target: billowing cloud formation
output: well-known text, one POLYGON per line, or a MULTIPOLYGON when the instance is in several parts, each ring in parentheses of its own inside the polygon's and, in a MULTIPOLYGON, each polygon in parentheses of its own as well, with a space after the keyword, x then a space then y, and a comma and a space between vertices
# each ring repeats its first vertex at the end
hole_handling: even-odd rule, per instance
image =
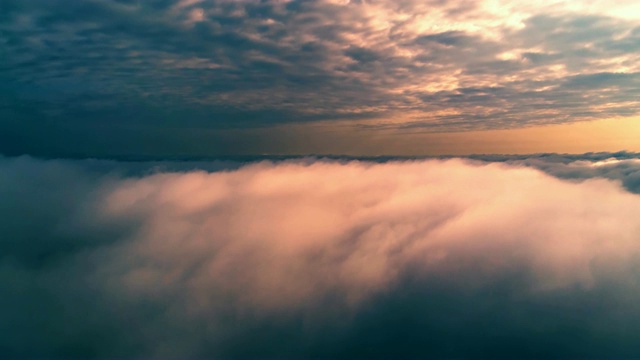
POLYGON ((6 56, 0 69, 0 90, 3 94, 2 118, 4 153, 76 151, 89 134, 104 140, 91 139, 87 145, 95 153, 106 139, 117 137, 116 144, 138 154, 145 151, 129 138, 151 133, 185 144, 203 130, 226 128, 251 128, 280 123, 346 120, 340 123, 372 129, 424 129, 428 131, 453 131, 504 128, 638 115, 640 11, 637 1, 581 1, 557 0, 540 5, 522 0, 477 1, 455 0, 448 1, 388 0, 248 1, 172 0, 150 1, 96 0, 69 3, 61 0, 5 0, 0 7, 0 40, 6 56), (71 150, 48 138, 51 134, 76 140, 76 147, 71 150))
POLYGON ((255 163, 232 170, 157 172, 155 167, 133 171, 125 164, 90 161, 43 161, 23 157, 0 159, 0 283, 0 331, 3 356, 54 357, 58 356, 145 357, 361 357, 560 356, 637 356, 640 318, 638 271, 640 264, 640 197, 623 189, 617 182, 597 177, 576 182, 557 179, 529 167, 458 159, 373 162, 306 159, 255 163))

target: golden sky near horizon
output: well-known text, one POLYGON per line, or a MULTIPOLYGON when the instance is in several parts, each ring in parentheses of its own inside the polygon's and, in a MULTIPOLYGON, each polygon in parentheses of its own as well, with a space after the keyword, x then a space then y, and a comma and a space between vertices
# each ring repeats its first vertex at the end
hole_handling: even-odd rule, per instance
MULTIPOLYGON (((231 138, 241 136, 256 142, 259 138, 266 137, 272 139, 271 144, 262 154, 266 155, 307 154, 340 154, 356 156, 373 156, 390 155, 409 156, 432 155, 508 154, 542 153, 546 152, 569 153, 632 151, 640 153, 640 118, 630 117, 560 124, 554 124, 511 129, 453 132, 413 132, 390 130, 383 131, 348 127, 336 128, 333 124, 319 125, 289 125, 262 130, 258 132, 245 131, 241 134, 231 132, 227 135, 231 138)), ((236 148, 239 154, 251 154, 251 148, 248 153, 243 153, 241 148, 236 148)))

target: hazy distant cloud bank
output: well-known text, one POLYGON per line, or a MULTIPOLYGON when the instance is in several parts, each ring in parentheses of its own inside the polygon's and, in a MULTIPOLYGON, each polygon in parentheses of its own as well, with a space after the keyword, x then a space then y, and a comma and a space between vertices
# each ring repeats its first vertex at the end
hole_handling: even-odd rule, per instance
POLYGON ((613 153, 593 153, 577 155, 561 154, 517 155, 489 155, 477 156, 473 158, 485 161, 496 161, 518 166, 529 166, 543 171, 558 178, 576 180, 580 180, 598 177, 619 181, 628 190, 635 193, 640 193, 640 153, 624 152, 613 153))
POLYGON ((157 163, 144 169, 114 162, 0 158, 0 334, 0 350, 7 357, 239 357, 420 357, 499 356, 626 357, 639 355, 640 311, 640 197, 621 186, 620 177, 629 190, 638 191, 627 172, 638 160, 577 159, 556 162, 541 157, 508 161, 512 163, 457 159, 377 162, 304 159, 243 165, 216 164, 167 172, 157 163), (561 180, 523 164, 532 165, 573 180, 561 180))

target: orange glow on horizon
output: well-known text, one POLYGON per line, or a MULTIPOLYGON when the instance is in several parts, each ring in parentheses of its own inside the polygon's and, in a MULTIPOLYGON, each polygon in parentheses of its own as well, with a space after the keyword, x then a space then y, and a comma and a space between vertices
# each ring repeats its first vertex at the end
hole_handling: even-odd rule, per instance
POLYGON ((441 132, 437 133, 421 132, 412 133, 408 130, 365 128, 355 128, 347 123, 338 124, 334 122, 281 126, 263 130, 247 135, 255 138, 267 137, 278 141, 265 154, 323 154, 359 156, 377 156, 381 155, 414 156, 486 154, 518 154, 555 152, 559 153, 612 152, 624 150, 631 151, 640 151, 640 118, 631 117, 512 129, 458 132, 441 132))

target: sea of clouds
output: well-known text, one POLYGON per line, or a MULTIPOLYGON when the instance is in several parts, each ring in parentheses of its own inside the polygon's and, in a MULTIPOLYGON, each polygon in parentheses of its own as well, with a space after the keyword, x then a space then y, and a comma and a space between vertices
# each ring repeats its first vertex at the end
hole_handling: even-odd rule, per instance
POLYGON ((471 159, 387 159, 383 161, 309 158, 250 162, 126 162, 95 160, 45 160, 26 157, 0 158, 0 354, 10 357, 158 357, 162 358, 313 357, 539 357, 640 356, 640 195, 640 161, 634 153, 581 155, 488 156, 471 159))

